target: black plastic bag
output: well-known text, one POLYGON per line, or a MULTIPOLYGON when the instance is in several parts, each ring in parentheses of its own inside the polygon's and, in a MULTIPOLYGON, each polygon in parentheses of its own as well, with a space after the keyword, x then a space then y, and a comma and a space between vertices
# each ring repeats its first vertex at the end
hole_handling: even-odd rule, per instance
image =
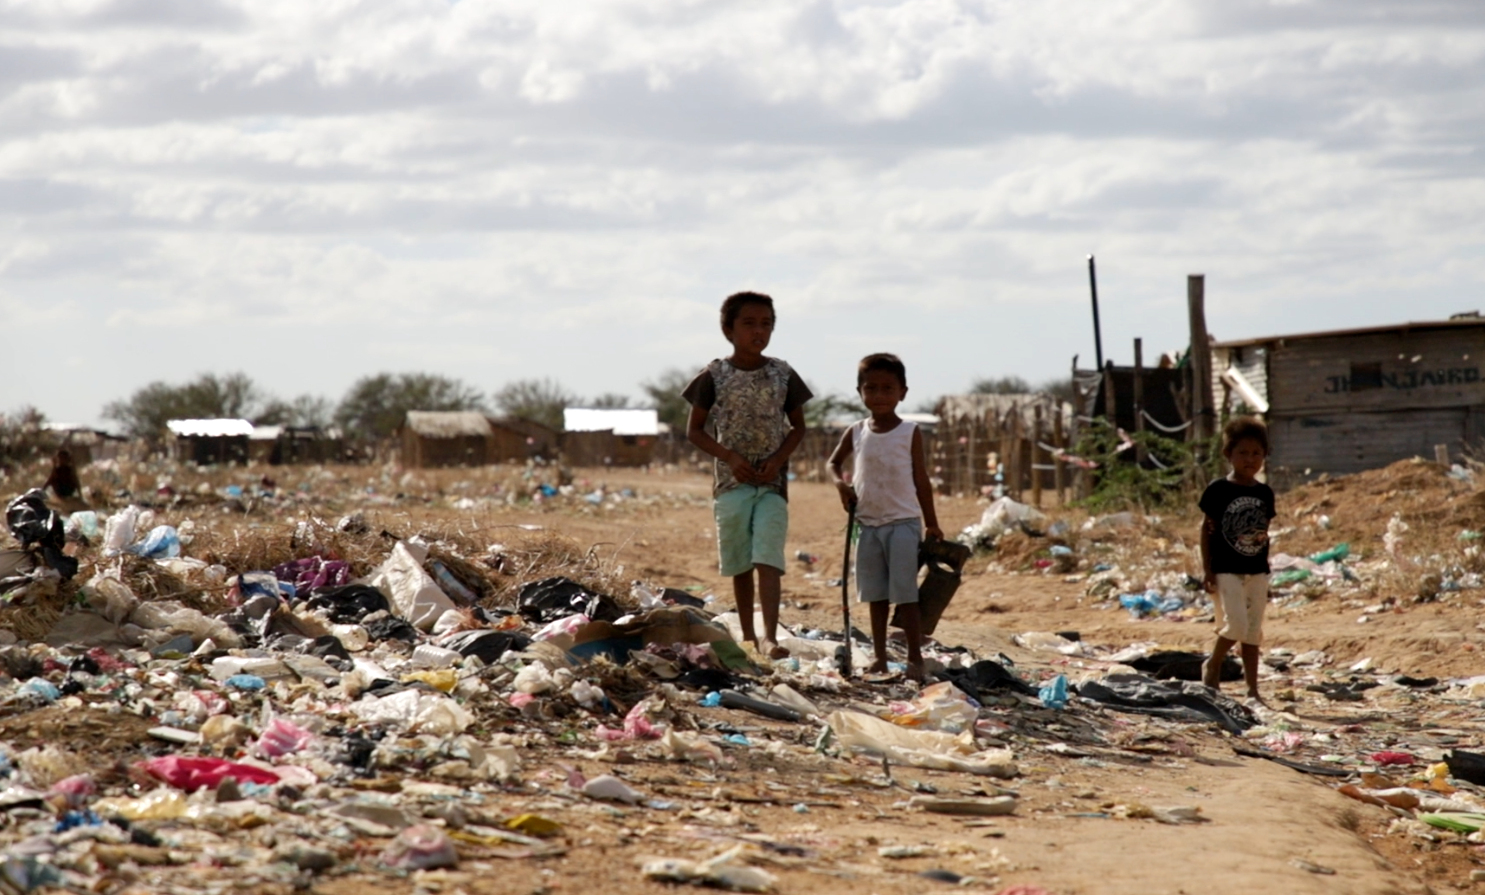
POLYGON ((33 488, 11 501, 6 512, 6 523, 13 536, 27 549, 39 548, 44 563, 59 573, 63 579, 71 579, 78 571, 78 561, 62 552, 65 545, 65 526, 61 516, 46 505, 43 490, 33 488))
MULTIPOLYGON (((1165 650, 1125 663, 1137 671, 1155 678, 1165 680, 1170 679, 1197 682, 1202 680, 1201 666, 1209 658, 1209 654, 1187 651, 1165 650)), ((1225 658, 1220 670, 1220 681, 1229 682, 1243 680, 1243 671, 1239 660, 1229 655, 1225 658)))
POLYGON ((576 582, 564 577, 553 577, 529 583, 523 586, 518 596, 517 607, 522 616, 534 622, 547 623, 578 614, 587 615, 590 620, 614 622, 625 613, 611 597, 592 592, 576 582))
POLYGON ((335 624, 358 624, 367 616, 375 612, 390 611, 391 607, 385 596, 378 589, 362 584, 350 584, 337 587, 325 588, 313 591, 305 604, 309 610, 329 609, 329 619, 335 624))
POLYGON ((530 642, 530 638, 522 634, 504 631, 484 630, 474 630, 456 633, 441 642, 441 647, 459 652, 464 657, 476 656, 488 665, 497 661, 507 652, 524 650, 530 642))
POLYGON ((411 624, 402 618, 390 615, 386 615, 363 624, 371 640, 380 641, 392 639, 401 640, 410 644, 415 644, 418 640, 418 632, 411 624))

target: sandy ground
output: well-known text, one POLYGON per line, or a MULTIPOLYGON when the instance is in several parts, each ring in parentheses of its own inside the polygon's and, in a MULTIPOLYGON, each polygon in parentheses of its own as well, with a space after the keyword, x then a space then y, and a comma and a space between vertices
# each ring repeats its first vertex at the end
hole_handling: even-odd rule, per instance
MULTIPOLYGON (((847 851, 857 859, 824 872, 778 867, 785 892, 918 892, 938 885, 915 875, 936 866, 997 883, 1035 885, 1064 895, 1135 895, 1213 891, 1395 893, 1465 886, 1478 859, 1475 848, 1440 848, 1381 833, 1389 818, 1340 796, 1320 779, 1235 754, 1216 730, 1193 727, 1148 749, 1053 752, 1060 727, 1054 712, 1027 710, 1044 716, 1045 740, 1016 747, 1024 776, 1010 784, 1023 796, 1018 815, 977 823, 903 810, 904 790, 849 786, 820 797, 837 803, 799 815, 782 806, 741 807, 746 827, 766 837, 847 851), (1198 806, 1209 822, 1185 827, 1098 816, 1128 804, 1198 806), (877 856, 878 845, 937 845, 938 857, 892 861, 877 856)), ((1075 630, 1089 643, 1116 645, 1153 640, 1170 647, 1208 648, 1211 624, 1132 620, 1125 612, 1092 607, 1081 585, 1050 574, 994 574, 978 558, 937 633, 941 643, 967 645, 984 657, 1004 653, 1024 669, 1076 672, 1082 663, 1018 649, 1010 640, 1018 632, 1075 630)), ((1328 651, 1340 667, 1366 656, 1409 674, 1466 675, 1479 665, 1474 649, 1483 641, 1472 613, 1441 607, 1376 617, 1359 626, 1356 610, 1321 604, 1269 614, 1269 644, 1328 651)), ((603 518, 602 513, 569 517, 504 511, 486 521, 491 526, 521 522, 553 526, 582 541, 595 544, 634 577, 717 594, 724 609, 731 595, 717 575, 710 510, 699 500, 695 506, 603 518)), ((800 551, 820 558, 811 568, 794 562, 785 579, 785 623, 840 629, 840 590, 825 583, 839 576, 844 518, 832 487, 798 482, 792 489, 789 557, 800 551)), ((639 835, 618 835, 611 848, 580 849, 542 870, 547 891, 580 889, 609 872, 629 891, 659 890, 633 873, 635 858, 648 853, 693 854, 707 850, 670 837, 650 820, 635 820, 639 835)), ((590 483, 708 495, 709 478, 690 473, 589 472, 590 483)), ((977 792, 984 780, 948 773, 897 768, 894 779, 909 790, 918 782, 947 794, 977 792)), ((767 766, 763 781, 785 789, 784 801, 802 799, 819 788, 815 769, 767 766)), ((943 529, 954 532, 978 518, 984 505, 968 499, 939 498, 943 529)), ((1366 723, 1385 733, 1386 715, 1365 711, 1306 717, 1308 724, 1366 723)), ((482 881, 469 891, 528 892, 533 878, 482 881)), ((670 767, 651 773, 641 766, 632 776, 639 781, 676 775, 670 767)), ((862 780, 882 773, 863 760, 855 768, 862 780)), ((1127 716, 1104 714, 1111 727, 1131 724, 1127 716)), ((865 611, 853 606, 855 624, 866 627, 865 611)), ((1477 732, 1459 745, 1480 745, 1477 732)))
MULTIPOLYGON (((553 816, 565 825, 561 856, 534 858, 468 849, 458 869, 400 877, 371 873, 305 879, 304 886, 327 895, 404 892, 525 893, 675 891, 673 886, 642 879, 638 865, 648 856, 706 858, 742 841, 762 846, 783 893, 914 893, 951 886, 918 875, 940 869, 973 878, 981 892, 1022 885, 1061 895, 1234 892, 1419 893, 1470 887, 1470 871, 1485 864, 1476 846, 1430 842, 1387 831, 1388 814, 1339 795, 1326 780, 1234 753, 1231 739, 1213 727, 1168 724, 1093 708, 1061 713, 1008 699, 991 712, 1011 724, 1020 777, 1007 781, 815 755, 813 725, 791 726, 721 709, 695 709, 697 717, 750 737, 755 745, 727 750, 735 764, 714 769, 652 761, 614 764, 583 757, 592 744, 559 746, 556 734, 593 725, 581 716, 545 720, 546 736, 524 749, 525 775, 540 791, 461 799, 476 823, 528 812, 553 816), (612 772, 673 807, 667 810, 630 809, 558 796, 569 768, 591 776, 612 772), (922 813, 906 805, 914 794, 987 795, 1000 785, 1015 790, 1021 801, 1015 816, 969 819, 922 813), (1132 806, 1197 806, 1206 823, 1176 826, 1121 816, 1132 806), (879 848, 925 845, 922 857, 887 858, 879 848), (770 738, 795 744, 785 751, 762 748, 770 738)), ((405 533, 430 520, 493 542, 529 535, 516 526, 537 526, 569 536, 630 578, 717 595, 717 609, 730 606, 730 590, 716 573, 709 476, 693 472, 577 471, 578 484, 682 496, 647 507, 544 509, 513 507, 460 511, 427 507, 372 511, 372 524, 405 533)), ((976 558, 936 635, 943 645, 966 645, 982 656, 1005 655, 1030 676, 1095 671, 1100 663, 1021 649, 1010 638, 1024 631, 1077 631, 1086 644, 1121 646, 1142 641, 1204 651, 1213 637, 1210 623, 1136 619, 1084 596, 1085 584, 1050 573, 1007 574, 989 558, 976 558)), ((1473 599, 1363 614, 1354 603, 1320 598, 1292 609, 1270 607, 1267 645, 1329 652, 1337 668, 1367 657, 1396 672, 1456 677, 1476 673, 1483 642, 1473 599)), ((790 558, 799 551, 819 558, 811 565, 791 559, 784 586, 786 624, 840 630, 840 558, 845 518, 832 487, 803 481, 792 485, 790 558)), ((1378 739, 1413 738, 1477 749, 1483 740, 1475 713, 1394 713, 1374 702, 1331 706, 1311 699, 1289 707, 1310 728, 1364 730, 1378 739)), ((139 733, 34 711, 0 721, 0 739, 94 749, 120 773, 139 733)), ((1182 558, 1195 520, 1168 517, 1139 541, 1142 548, 1182 558)), ((951 533, 979 518, 984 505, 971 499, 939 498, 941 526, 951 533)), ((220 868, 201 864, 163 890, 141 882, 134 891, 198 891, 217 878, 220 868)), ((457 491, 458 470, 419 474, 406 488, 457 491)), ((1291 539, 1308 550, 1339 535, 1297 528, 1291 539)), ((913 696, 909 684, 876 684, 878 700, 913 696)), ((1346 534, 1356 541, 1381 537, 1376 518, 1346 534)), ((233 833, 272 847, 273 827, 233 833)), ((289 891, 281 885, 241 880, 236 891, 289 891)), ((504 731, 518 735, 529 726, 511 709, 504 731)), ((1313 494, 1279 501, 1282 515, 1313 494)), ((853 604, 853 622, 866 629, 866 612, 853 604)), ((367 857, 360 843, 341 862, 367 857)))

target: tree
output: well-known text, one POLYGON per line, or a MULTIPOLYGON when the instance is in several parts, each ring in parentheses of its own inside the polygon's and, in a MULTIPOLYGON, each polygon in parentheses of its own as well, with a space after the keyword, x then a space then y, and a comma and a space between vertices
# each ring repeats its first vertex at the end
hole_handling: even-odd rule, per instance
POLYGON ((670 426, 672 431, 684 432, 687 427, 690 409, 689 403, 680 395, 693 377, 682 369, 672 368, 662 373, 654 379, 641 383, 640 387, 649 400, 650 406, 657 411, 659 421, 670 426))
POLYGON ((120 422, 128 434, 138 437, 159 438, 165 429, 166 422, 173 419, 236 418, 253 420, 266 409, 270 402, 246 374, 238 372, 219 377, 215 374, 201 374, 196 380, 180 385, 173 385, 160 381, 153 382, 136 391, 128 400, 111 402, 102 410, 102 417, 120 422))
POLYGON ((436 374, 420 373, 383 373, 361 378, 354 383, 335 411, 334 418, 348 433, 367 439, 381 438, 392 434, 403 422, 409 410, 434 411, 481 411, 485 409, 484 394, 460 380, 436 374))
POLYGON ((630 401, 629 396, 617 393, 604 393, 587 402, 587 406, 597 409, 623 409, 629 407, 630 401))
POLYGON ((999 377, 975 379, 970 388, 970 394, 1027 394, 1033 391, 1031 384, 1022 377, 1013 375, 999 377))
POLYGON ((330 401, 323 397, 306 394, 295 398, 292 402, 279 399, 271 399, 264 410, 255 421, 262 424, 309 428, 307 427, 327 428, 334 420, 334 408, 330 401))
POLYGON ((841 419, 860 419, 869 413, 856 394, 835 392, 825 394, 817 394, 804 407, 805 424, 811 428, 818 428, 841 419))
POLYGON ((25 405, 10 414, 0 413, 0 470, 8 469, 11 464, 29 462, 43 455, 47 446, 46 432, 44 428, 46 419, 43 413, 33 405, 25 405))
POLYGON ((507 416, 537 422, 557 430, 563 429, 563 410, 578 403, 579 399, 554 380, 544 378, 520 380, 508 384, 495 395, 494 400, 497 407, 507 416))

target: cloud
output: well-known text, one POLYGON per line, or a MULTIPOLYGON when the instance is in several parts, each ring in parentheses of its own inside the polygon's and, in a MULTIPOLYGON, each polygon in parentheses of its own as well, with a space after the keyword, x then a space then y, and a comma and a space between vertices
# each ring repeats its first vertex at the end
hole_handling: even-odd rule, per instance
MULTIPOLYGON (((724 352, 713 318, 720 297, 744 287, 774 292, 781 304, 778 350, 825 388, 845 388, 864 344, 915 352, 915 394, 963 388, 974 376, 1018 372, 1036 381, 1065 371, 1073 353, 1089 354, 1084 256, 1096 252, 1106 284, 1106 343, 1114 355, 1136 334, 1153 350, 1184 346, 1184 274, 1208 273, 1213 330, 1226 337, 1444 315, 1479 294, 1484 203, 1485 26, 1468 3, 1336 0, 1235 4, 1206 0, 1092 0, 1042 5, 999 0, 765 0, 744 4, 705 0, 348 0, 330 5, 281 0, 61 0, 0 6, 0 226, 11 238, 0 253, 0 315, 63 330, 85 362, 59 370, 55 415, 80 419, 149 379, 185 378, 220 361, 222 344, 250 344, 233 364, 286 393, 337 393, 362 373, 424 365, 493 391, 511 377, 552 376, 583 392, 625 391, 662 369, 724 352)), ((43 399, 35 378, 0 379, 0 407, 43 399)), ((53 365, 46 339, 19 348, 16 363, 53 365)))

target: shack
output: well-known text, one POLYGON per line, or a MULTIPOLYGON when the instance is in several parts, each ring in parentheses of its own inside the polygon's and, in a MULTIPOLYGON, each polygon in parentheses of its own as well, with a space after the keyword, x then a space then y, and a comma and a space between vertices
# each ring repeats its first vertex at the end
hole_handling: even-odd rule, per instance
POLYGON ((561 436, 556 430, 535 421, 516 418, 501 418, 489 417, 488 421, 492 431, 492 442, 490 462, 524 462, 531 459, 554 460, 560 448, 561 436))
POLYGON ((1444 320, 1219 342, 1212 349, 1213 388, 1218 409, 1226 414, 1245 412, 1262 414, 1269 425, 1272 451, 1268 465, 1269 480, 1285 487, 1324 474, 1338 475, 1376 468, 1414 456, 1435 457, 1439 445, 1454 459, 1468 446, 1485 441, 1485 382, 1480 373, 1485 350, 1485 319, 1476 312, 1444 320))
POLYGON ((489 420, 481 413, 474 411, 408 411, 400 433, 402 466, 413 468, 464 466, 479 466, 491 462, 493 431, 489 420))
POLYGON ((657 411, 653 409, 629 409, 565 408, 564 413, 564 432, 562 436, 562 452, 567 463, 572 466, 646 466, 653 461, 660 428, 657 411))
POLYGON ((249 458, 249 444, 254 428, 251 422, 241 419, 184 419, 167 421, 167 428, 175 438, 171 446, 172 457, 179 461, 205 465, 235 463, 246 464, 249 458))

